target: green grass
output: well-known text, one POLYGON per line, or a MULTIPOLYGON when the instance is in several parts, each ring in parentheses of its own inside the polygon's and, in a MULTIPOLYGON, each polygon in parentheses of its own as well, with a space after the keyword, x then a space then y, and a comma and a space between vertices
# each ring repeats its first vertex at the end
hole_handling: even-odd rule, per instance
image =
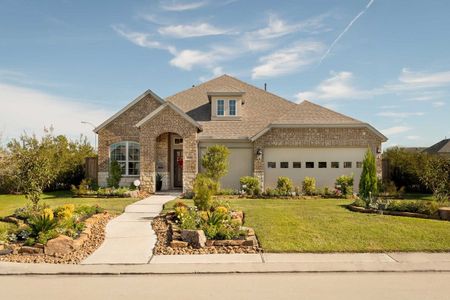
MULTIPOLYGON (((53 192, 44 194, 40 203, 47 203, 51 208, 71 203, 77 205, 98 205, 114 215, 122 212, 126 206, 136 201, 138 199, 130 198, 111 198, 107 199, 103 198, 72 198, 72 194, 67 191, 61 191, 57 192, 53 192)), ((0 195, 0 216, 6 216, 11 214, 18 208, 30 203, 23 195, 0 195)))
MULTIPOLYGON (((348 200, 324 199, 307 200, 261 199, 236 199, 230 201, 232 208, 245 211, 245 225, 254 228, 262 247, 268 252, 373 252, 396 251, 450 251, 450 222, 443 221, 351 212, 343 206, 352 202, 348 200)), ((170 207, 174 202, 166 204, 166 209, 170 207)), ((192 205, 192 200, 186 202, 192 205)))

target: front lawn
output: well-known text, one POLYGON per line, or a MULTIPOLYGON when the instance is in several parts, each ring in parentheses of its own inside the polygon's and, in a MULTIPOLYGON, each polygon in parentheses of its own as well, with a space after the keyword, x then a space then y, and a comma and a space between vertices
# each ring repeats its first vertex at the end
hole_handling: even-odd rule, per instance
MULTIPOLYGON (((137 199, 131 198, 72 198, 72 193, 67 191, 60 191, 58 192, 53 192, 44 194, 40 203, 46 203, 53 208, 66 204, 85 205, 98 205, 113 214, 118 214, 122 212, 126 206, 138 200, 137 199)), ((9 215, 13 213, 15 209, 25 206, 31 202, 22 195, 0 195, 0 217, 9 215)))
MULTIPOLYGON (((450 222, 443 221, 351 212, 343 206, 353 201, 347 200, 325 199, 304 200, 274 199, 234 199, 229 201, 233 209, 243 210, 246 216, 245 225, 254 228, 261 245, 266 252, 373 252, 396 251, 450 251, 450 222)), ((166 204, 166 209, 170 207, 174 202, 166 204)), ((185 203, 192 204, 192 200, 185 203)))

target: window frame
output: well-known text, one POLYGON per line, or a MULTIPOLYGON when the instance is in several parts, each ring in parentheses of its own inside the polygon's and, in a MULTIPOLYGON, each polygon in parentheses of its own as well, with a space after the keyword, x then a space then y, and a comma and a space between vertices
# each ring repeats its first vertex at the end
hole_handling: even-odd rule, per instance
POLYGON ((289 162, 283 161, 281 162, 280 163, 280 169, 285 169, 289 168, 289 162))
POLYGON ((312 161, 309 161, 305 162, 305 168, 313 168, 314 170, 315 166, 315 163, 312 161), (308 164, 311 164, 311 166, 308 166, 308 164))
POLYGON ((339 169, 340 167, 340 163, 337 161, 332 161, 330 164, 330 168, 336 169, 334 168, 339 169), (334 166, 332 165, 337 164, 334 166))
POLYGON ((233 99, 229 99, 228 102, 228 115, 231 116, 237 116, 237 100, 233 99), (232 106, 231 103, 234 103, 234 114, 231 114, 231 110, 232 106))
POLYGON ((276 169, 276 162, 268 161, 267 163, 267 167, 270 169, 276 169))
POLYGON ((132 141, 122 141, 111 144, 109 147, 109 166, 113 160, 112 161, 112 157, 113 147, 116 146, 125 145, 125 160, 116 160, 120 165, 124 164, 125 166, 124 171, 126 172, 122 173, 122 176, 133 177, 139 177, 141 169, 140 168, 140 145, 138 142, 132 141), (139 151, 139 159, 137 160, 133 159, 130 159, 130 145, 137 145, 137 147, 139 151), (130 174, 130 163, 137 163, 138 165, 137 170, 137 174, 130 174))
POLYGON ((344 161, 343 166, 343 168, 350 169, 354 166, 353 165, 351 161, 344 161))
POLYGON ((293 161, 295 162, 292 162, 292 168, 301 168, 301 162, 297 161, 293 161))
POLYGON ((216 103, 217 104, 216 107, 216 115, 221 117, 224 116, 225 116, 225 100, 223 99, 218 99, 216 103), (220 108, 222 109, 222 114, 219 114, 220 108), (218 104, 222 103, 221 104, 221 105, 218 104))
POLYGON ((328 164, 327 163, 326 161, 319 161, 318 164, 318 168, 321 169, 325 168, 326 169, 328 164))
POLYGON ((363 168, 363 162, 361 161, 357 161, 356 164, 356 168, 363 168))

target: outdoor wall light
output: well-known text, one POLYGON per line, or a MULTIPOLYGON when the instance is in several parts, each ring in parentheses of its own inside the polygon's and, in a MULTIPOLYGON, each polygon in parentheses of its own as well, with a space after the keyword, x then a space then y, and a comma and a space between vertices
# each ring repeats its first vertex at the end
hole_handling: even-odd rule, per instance
POLYGON ((376 151, 377 151, 378 154, 381 154, 381 147, 377 147, 376 151))
POLYGON ((263 153, 262 149, 258 148, 260 149, 257 149, 256 154, 256 159, 258 160, 262 160, 262 157, 263 153))

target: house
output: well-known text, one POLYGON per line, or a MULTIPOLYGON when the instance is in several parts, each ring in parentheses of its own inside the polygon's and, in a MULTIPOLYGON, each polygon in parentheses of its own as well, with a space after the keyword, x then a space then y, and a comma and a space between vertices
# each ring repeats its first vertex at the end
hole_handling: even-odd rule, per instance
POLYGON ((446 138, 435 144, 423 150, 424 153, 432 154, 433 155, 437 155, 450 158, 450 139, 448 139, 446 138))
POLYGON ((370 125, 307 101, 297 104, 227 75, 226 74, 163 99, 149 90, 145 92, 95 129, 99 140, 98 180, 100 185, 105 185, 108 175, 109 162, 116 159, 123 168, 122 185, 128 185, 139 178, 143 189, 154 193, 156 174, 162 175, 162 190, 177 189, 190 190, 196 175, 201 169, 200 160, 209 145, 222 144, 230 149, 229 172, 221 181, 222 188, 238 189, 240 176, 252 175, 259 178, 263 188, 274 187, 279 176, 289 176, 298 186, 306 175, 315 177, 318 187, 333 187, 336 177, 345 174, 354 174, 357 188, 364 155, 368 147, 376 154, 378 170, 381 174, 381 144, 388 139, 370 125))

